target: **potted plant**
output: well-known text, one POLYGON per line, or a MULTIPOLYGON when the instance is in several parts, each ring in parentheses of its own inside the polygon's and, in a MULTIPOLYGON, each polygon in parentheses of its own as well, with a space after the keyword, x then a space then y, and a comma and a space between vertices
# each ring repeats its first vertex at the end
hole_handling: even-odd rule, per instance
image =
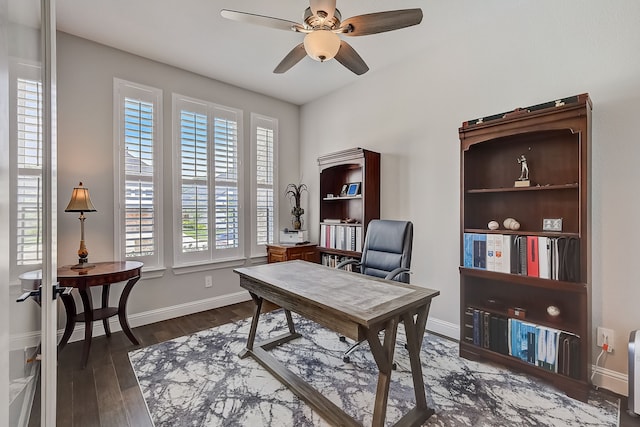
POLYGON ((304 184, 289 184, 286 188, 285 194, 289 199, 292 205, 291 213, 293 217, 292 224, 295 230, 300 230, 303 222, 301 217, 304 213, 304 209, 300 205, 302 193, 307 191, 307 186, 304 184))

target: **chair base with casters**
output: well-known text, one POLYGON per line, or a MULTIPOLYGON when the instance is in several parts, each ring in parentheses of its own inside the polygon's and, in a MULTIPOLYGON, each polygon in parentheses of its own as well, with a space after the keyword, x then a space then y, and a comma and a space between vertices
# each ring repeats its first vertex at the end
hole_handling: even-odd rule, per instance
MULTIPOLYGON (((341 269, 348 265, 355 265, 359 270, 363 274, 400 282, 409 283, 413 230, 413 224, 408 221, 372 220, 369 224, 363 247, 362 260, 348 259, 341 262, 335 267, 341 269)), ((343 355, 344 363, 350 363, 350 356, 363 341, 358 341, 348 348, 343 355)), ((347 342, 346 337, 341 336, 340 341, 347 342)), ((397 365, 393 363, 392 369, 396 369, 397 365)))

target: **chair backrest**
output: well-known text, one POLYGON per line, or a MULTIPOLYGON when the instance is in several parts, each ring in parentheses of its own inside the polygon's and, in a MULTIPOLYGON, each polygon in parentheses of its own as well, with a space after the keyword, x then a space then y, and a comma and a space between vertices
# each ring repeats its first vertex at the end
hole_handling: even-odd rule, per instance
MULTIPOLYGON (((411 262, 413 231, 413 224, 409 221, 385 220, 372 220, 368 226, 361 258, 361 273, 372 276, 384 278, 388 273, 398 268, 410 268, 411 262)), ((392 279, 400 282, 409 283, 409 273, 403 273, 392 279)))

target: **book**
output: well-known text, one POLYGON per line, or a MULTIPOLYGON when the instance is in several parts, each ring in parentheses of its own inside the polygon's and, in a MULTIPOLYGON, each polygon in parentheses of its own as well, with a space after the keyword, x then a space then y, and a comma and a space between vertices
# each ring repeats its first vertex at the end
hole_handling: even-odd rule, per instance
POLYGON ((486 269, 489 271, 495 271, 495 237, 498 235, 492 234, 486 234, 486 269))
POLYGON ((518 254, 517 259, 517 263, 516 268, 517 274, 523 275, 527 275, 527 236, 518 236, 516 239, 516 247, 517 249, 516 253, 518 254))
POLYGON ((469 268, 473 268, 473 241, 474 233, 463 233, 463 266, 469 268))
POLYGON ((549 238, 542 236, 538 236, 538 242, 539 276, 540 278, 551 279, 550 271, 551 273, 550 249, 550 245, 549 238))
POLYGON ((469 306, 465 310, 464 314, 463 335, 464 342, 473 343, 473 338, 474 328, 473 321, 474 323, 473 314, 473 308, 469 306))
POLYGON ((504 272, 505 259, 504 242, 504 235, 499 234, 494 235, 494 243, 495 247, 494 251, 495 261, 495 266, 494 271, 500 272, 504 272))
POLYGON ((537 236, 527 236, 527 274, 528 276, 537 277, 539 276, 539 255, 538 240, 537 236))
POLYGON ((473 243, 473 264, 474 268, 486 269, 486 234, 475 233, 473 243))

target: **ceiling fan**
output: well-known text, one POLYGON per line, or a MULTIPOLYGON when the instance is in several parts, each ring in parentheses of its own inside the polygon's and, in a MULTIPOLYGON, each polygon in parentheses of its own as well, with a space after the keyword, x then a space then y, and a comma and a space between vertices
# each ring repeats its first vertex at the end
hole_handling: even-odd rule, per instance
POLYGON ((385 32, 420 24, 423 16, 421 8, 386 11, 355 16, 342 21, 340 12, 336 7, 336 0, 310 0, 310 6, 304 12, 302 24, 291 21, 249 13, 225 9, 221 10, 221 16, 228 19, 284 30, 305 33, 304 41, 293 48, 275 68, 273 73, 284 73, 308 55, 315 60, 323 62, 334 58, 344 66, 356 74, 361 75, 369 70, 368 66, 355 50, 345 41, 340 38, 338 34, 349 36, 361 36, 385 32))

